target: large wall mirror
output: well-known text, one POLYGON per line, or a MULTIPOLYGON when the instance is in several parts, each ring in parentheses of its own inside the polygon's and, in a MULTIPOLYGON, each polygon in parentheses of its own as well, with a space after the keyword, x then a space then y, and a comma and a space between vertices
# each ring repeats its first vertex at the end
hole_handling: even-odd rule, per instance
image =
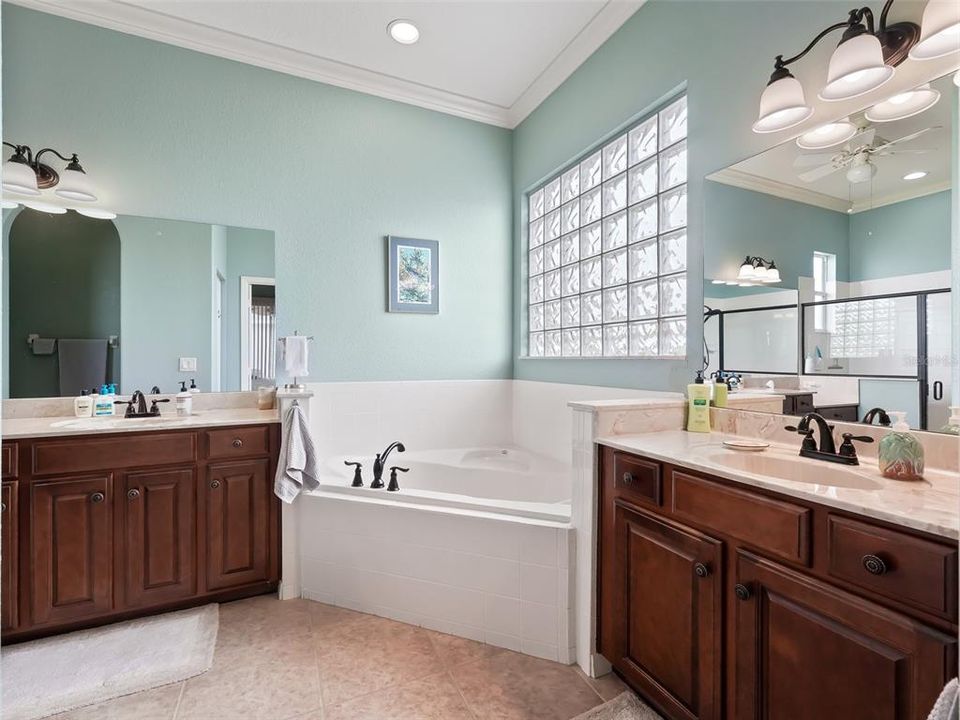
MULTIPOLYGON (((871 108, 819 133, 813 132, 708 176, 705 186, 704 360, 707 370, 740 373, 746 391, 773 387, 787 396, 783 412, 794 414, 815 408, 831 419, 878 422, 884 415, 872 409, 904 410, 913 429, 938 431, 946 426, 955 389, 951 387, 955 327, 951 281, 952 179, 955 175, 958 89, 947 76, 919 89, 928 100, 939 92, 939 102, 902 119, 885 121, 871 108)), ((887 103, 897 115, 915 99, 903 94, 887 103)))
POLYGON ((219 225, 129 216, 109 220, 93 219, 72 211, 54 215, 25 208, 4 212, 4 305, 3 386, 5 398, 74 396, 105 383, 115 383, 122 394, 159 388, 162 393, 175 393, 183 381, 205 392, 250 390, 275 383, 275 327, 274 238, 272 232, 219 225))

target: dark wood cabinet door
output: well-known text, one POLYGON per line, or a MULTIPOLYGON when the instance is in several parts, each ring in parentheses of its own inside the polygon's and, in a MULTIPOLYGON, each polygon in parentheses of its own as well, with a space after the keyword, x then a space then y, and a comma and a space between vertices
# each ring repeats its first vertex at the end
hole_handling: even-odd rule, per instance
POLYGON ((268 459, 209 465, 205 486, 206 530, 206 586, 208 590, 216 590, 269 580, 270 525, 269 521, 271 488, 268 476, 268 459))
POLYGON ((19 615, 18 571, 19 573, 18 538, 19 525, 18 518, 18 481, 3 481, 0 496, 0 630, 4 631, 17 628, 19 615))
POLYGON ((196 593, 196 496, 195 471, 193 467, 130 473, 124 476, 118 501, 122 509, 124 546, 120 551, 125 606, 129 608, 159 604, 190 597, 196 593))
POLYGON ((735 720, 824 720, 831 717, 847 720, 925 720, 946 681, 956 673, 956 639, 860 598, 740 550, 737 561, 737 593, 731 601, 735 615, 735 720))
POLYGON ((31 488, 30 525, 32 568, 32 620, 34 624, 69 622, 108 612, 112 609, 113 550, 111 476, 64 478, 43 482, 34 482, 31 488))
POLYGON ((615 518, 614 597, 612 617, 601 620, 613 623, 614 657, 608 657, 618 669, 671 717, 707 720, 721 717, 720 691, 722 543, 699 532, 626 506, 617 501, 614 508, 615 518))

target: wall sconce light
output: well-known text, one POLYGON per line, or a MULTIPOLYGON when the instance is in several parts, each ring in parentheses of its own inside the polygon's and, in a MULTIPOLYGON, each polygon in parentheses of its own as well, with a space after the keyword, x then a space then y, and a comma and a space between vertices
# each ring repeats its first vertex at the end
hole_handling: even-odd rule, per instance
POLYGON ((873 11, 868 7, 851 10, 847 19, 825 28, 798 54, 786 59, 780 54, 775 59, 774 71, 761 97, 759 118, 753 126, 754 132, 765 133, 781 131, 802 123, 813 114, 813 108, 806 103, 802 86, 787 68, 808 54, 824 37, 836 30, 844 30, 840 42, 830 58, 826 82, 817 95, 823 101, 841 101, 860 96, 881 87, 893 77, 896 67, 909 56, 920 59, 938 57, 960 49, 960 3, 955 0, 929 0, 923 14, 922 27, 910 22, 887 24, 888 13, 894 0, 887 0, 880 14, 879 23, 875 27, 873 11))
POLYGON ((92 208, 85 205, 97 201, 98 197, 94 183, 81 165, 76 154, 64 155, 52 148, 45 148, 34 154, 29 146, 10 143, 3 140, 3 145, 13 149, 13 153, 2 166, 2 188, 5 195, 4 208, 16 207, 17 203, 42 212, 61 214, 72 208, 89 217, 114 218, 115 214, 107 210, 92 208), (60 172, 42 161, 43 155, 52 154, 67 164, 60 172), (69 206, 47 202, 42 196, 42 191, 52 189, 57 198, 68 202, 69 206), (73 208, 73 203, 81 204, 73 208))
POLYGON ((758 256, 747 256, 740 267, 737 277, 738 284, 744 285, 776 283, 781 281, 779 270, 776 266, 774 261, 765 259, 758 256))

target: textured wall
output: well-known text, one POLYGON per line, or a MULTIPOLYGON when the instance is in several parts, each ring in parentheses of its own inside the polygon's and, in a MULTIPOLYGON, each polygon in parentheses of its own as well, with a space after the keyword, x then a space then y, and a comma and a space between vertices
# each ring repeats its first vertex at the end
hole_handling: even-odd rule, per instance
MULTIPOLYGON (((511 371, 511 133, 497 128, 89 26, 3 4, 3 138, 76 151, 114 209, 125 214, 274 230, 280 330, 314 335, 312 379, 349 380, 510 377, 511 371), (441 312, 438 316, 389 315, 385 311, 385 240, 387 233, 440 240, 441 312), (44 38, 43 61, 37 59, 37 38, 44 38)), ((168 257, 172 272, 177 258, 168 257)))

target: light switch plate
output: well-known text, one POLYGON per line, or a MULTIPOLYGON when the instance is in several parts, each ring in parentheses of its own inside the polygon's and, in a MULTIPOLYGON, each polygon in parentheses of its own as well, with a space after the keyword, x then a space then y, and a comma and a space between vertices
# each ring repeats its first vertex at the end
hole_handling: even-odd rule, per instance
POLYGON ((179 357, 179 372, 195 372, 197 369, 197 358, 193 357, 179 357))

